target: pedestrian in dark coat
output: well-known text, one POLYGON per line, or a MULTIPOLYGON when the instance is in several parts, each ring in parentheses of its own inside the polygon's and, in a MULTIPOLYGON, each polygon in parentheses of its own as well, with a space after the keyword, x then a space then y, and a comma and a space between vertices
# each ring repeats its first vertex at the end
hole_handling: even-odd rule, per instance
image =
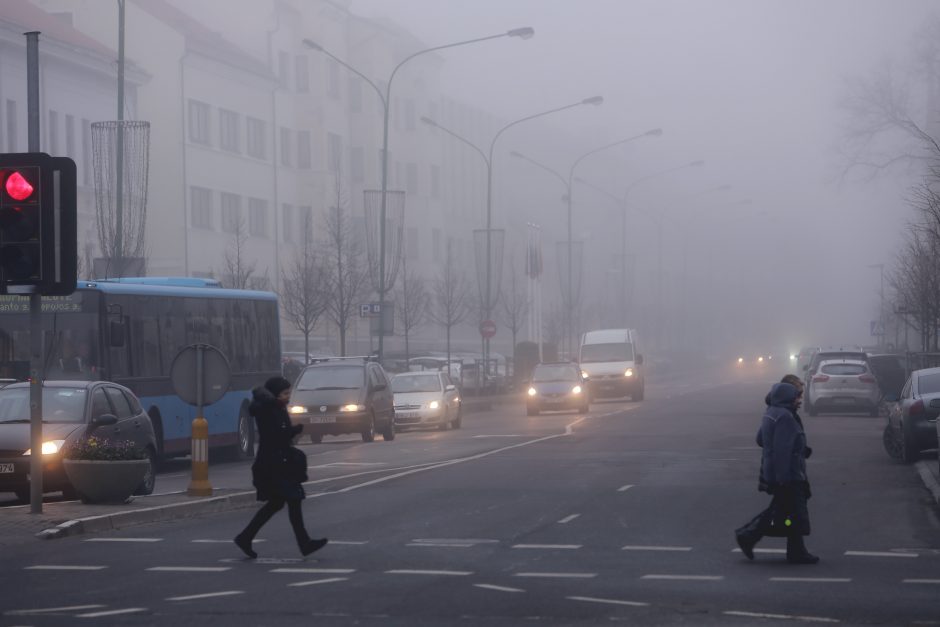
POLYGON ((253 389, 249 412, 255 419, 260 440, 252 469, 253 481, 259 501, 266 501, 242 532, 235 537, 234 542, 249 558, 256 558, 257 554, 252 548, 252 541, 263 525, 286 504, 288 508, 289 519, 301 552, 305 556, 323 547, 327 542, 326 538, 310 539, 304 525, 301 505, 305 495, 302 483, 307 480, 306 467, 306 456, 292 445, 293 439, 303 427, 292 425, 287 410, 291 388, 291 383, 281 377, 272 377, 266 381, 264 386, 253 389))
POLYGON ((737 544, 748 559, 753 559, 753 548, 763 535, 781 535, 787 537, 787 559, 790 563, 815 564, 820 559, 807 551, 802 537, 811 533, 807 502, 811 495, 805 460, 812 452, 807 445, 802 422, 797 412, 801 402, 802 388, 790 382, 781 382, 773 386, 766 400, 768 407, 763 416, 756 440, 762 450, 759 489, 774 495, 770 506, 736 531, 737 544))

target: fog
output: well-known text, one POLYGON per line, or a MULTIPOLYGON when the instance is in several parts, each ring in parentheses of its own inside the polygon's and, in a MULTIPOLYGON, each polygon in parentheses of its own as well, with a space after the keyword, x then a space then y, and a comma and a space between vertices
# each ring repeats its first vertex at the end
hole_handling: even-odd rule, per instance
MULTIPOLYGON (((539 121, 539 134, 551 137, 540 146, 519 134, 508 133, 496 154, 497 219, 505 225, 521 223, 512 214, 520 211, 546 228, 545 242, 564 239, 564 207, 550 180, 507 154, 514 149, 565 173, 576 156, 601 145, 659 127, 665 134, 592 156, 578 167, 577 175, 621 196, 630 180, 701 158, 706 165, 650 182, 631 195, 631 204, 660 216, 665 227, 663 303, 671 312, 647 312, 645 320, 678 318, 677 308, 687 312, 689 335, 700 339, 732 327, 744 346, 766 342, 770 351, 786 345, 872 344, 868 322, 878 316, 880 276, 873 264, 891 265, 902 229, 912 213, 904 201, 916 171, 889 171, 871 180, 849 173, 838 148, 848 114, 840 104, 846 79, 867 76, 886 62, 908 63, 911 37, 935 4, 930 2, 826 1, 675 1, 455 0, 355 0, 349 8, 366 17, 385 17, 412 31, 429 46, 525 26, 534 26, 537 35, 529 41, 508 40, 443 52, 442 89, 507 121, 600 93, 604 105, 568 111, 539 121), (730 190, 704 192, 728 184, 730 190)), ((574 184, 575 238, 587 240, 586 277, 603 275, 604 254, 617 254, 620 208, 588 188, 574 184)), ((629 215, 629 254, 636 256, 635 297, 656 291, 656 225, 639 215, 629 215)), ((585 279, 585 288, 603 289, 603 282, 585 279)))

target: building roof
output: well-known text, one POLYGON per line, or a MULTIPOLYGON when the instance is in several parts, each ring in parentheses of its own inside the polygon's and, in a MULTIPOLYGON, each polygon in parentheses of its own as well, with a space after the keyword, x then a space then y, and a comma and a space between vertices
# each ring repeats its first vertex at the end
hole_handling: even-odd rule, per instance
POLYGON ((73 47, 88 50, 113 60, 117 57, 117 52, 79 31, 64 21, 34 5, 28 0, 3 0, 3 6, 0 12, 0 22, 5 22, 24 31, 41 31, 40 42, 45 37, 73 47))

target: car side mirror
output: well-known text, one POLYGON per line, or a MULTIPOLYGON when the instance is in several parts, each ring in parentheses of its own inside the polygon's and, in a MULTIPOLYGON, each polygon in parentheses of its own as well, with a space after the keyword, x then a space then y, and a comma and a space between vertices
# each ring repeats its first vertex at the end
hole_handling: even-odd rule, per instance
POLYGON ((887 402, 897 402, 899 399, 898 395, 897 395, 893 393, 889 393, 884 396, 884 400, 887 402))
POLYGON ((375 392, 382 391, 386 390, 388 386, 383 383, 379 383, 381 384, 376 384, 373 388, 374 393, 375 392))
POLYGON ((109 326, 110 346, 119 348, 125 346, 125 325, 121 322, 115 321, 111 321, 109 326))
POLYGON ((116 416, 112 414, 102 414, 96 418, 91 421, 91 425, 95 427, 115 425, 118 421, 116 416))
POLYGON ((929 403, 929 407, 933 409, 940 409, 940 399, 932 399, 929 403))
POLYGON ((642 365, 644 360, 642 354, 638 354, 636 357, 635 363, 638 365, 642 365))
POLYGON ((455 385, 451 384, 449 384, 445 386, 445 391, 454 391, 457 389, 455 385))

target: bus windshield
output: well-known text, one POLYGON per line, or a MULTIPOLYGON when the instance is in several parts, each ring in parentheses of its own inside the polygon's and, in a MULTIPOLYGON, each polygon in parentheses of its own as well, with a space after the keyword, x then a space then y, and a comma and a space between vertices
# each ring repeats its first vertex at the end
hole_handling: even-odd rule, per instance
POLYGON ((634 349, 632 343, 604 343, 602 344, 586 344, 581 347, 580 358, 581 363, 634 361, 634 349))

